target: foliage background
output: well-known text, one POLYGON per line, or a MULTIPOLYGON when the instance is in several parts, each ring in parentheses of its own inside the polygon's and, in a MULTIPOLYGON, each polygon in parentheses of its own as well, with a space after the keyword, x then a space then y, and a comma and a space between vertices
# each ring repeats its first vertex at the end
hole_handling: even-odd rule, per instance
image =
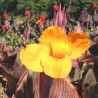
MULTIPOLYGON (((55 4, 57 4, 61 3, 63 7, 64 4, 65 6, 67 11, 68 5, 69 7, 70 0, 0 0, 0 16, 5 13, 7 13, 11 16, 23 16, 21 17, 25 16, 25 10, 29 10, 31 11, 31 15, 34 14, 35 14, 36 18, 38 19, 41 14, 44 14, 48 17, 46 18, 51 18, 49 19, 53 18, 53 14, 50 13, 53 13, 54 10, 52 6, 55 4)), ((72 0, 72 2, 70 10, 70 14, 77 18, 78 18, 79 15, 81 11, 85 8, 87 8, 87 9, 90 15, 91 14, 93 13, 93 10, 91 10, 93 5, 93 1, 94 2, 98 5, 98 1, 96 0, 72 0)))
MULTIPOLYGON (((30 43, 38 43, 38 39, 40 35, 43 30, 42 27, 46 28, 47 27, 45 24, 41 27, 39 26, 35 23, 37 19, 39 19, 40 15, 43 14, 47 16, 47 19, 53 19, 52 21, 54 21, 54 13, 53 5, 61 3, 62 7, 65 5, 65 12, 68 10, 69 6, 71 0, 20 0, 0 0, 0 15, 1 19, 0 28, 0 94, 7 96, 9 96, 5 98, 10 98, 14 94, 16 98, 24 98, 23 95, 26 98, 31 98, 31 94, 33 98, 33 91, 39 96, 39 84, 44 82, 40 82, 40 73, 37 74, 32 72, 28 73, 30 72, 25 68, 26 67, 21 65, 19 57, 19 53, 20 49, 30 43), (34 15, 35 13, 35 17, 33 17, 29 19, 28 20, 26 15, 25 17, 25 12, 26 10, 30 10, 30 15, 34 15), (4 13, 10 14, 8 15, 10 16, 6 19, 2 18, 4 13), (8 25, 8 29, 2 29, 2 28, 4 24, 8 25), (9 17, 14 17, 18 19, 11 18, 9 17), (37 88, 36 91, 32 88, 37 88), (29 40, 27 40, 27 35, 29 38, 29 40), (10 29, 13 31, 9 32, 9 30, 10 29)), ((87 26, 85 25, 81 26, 83 31, 84 32, 89 35, 92 44, 90 48, 86 53, 84 58, 76 61, 74 65, 77 68, 73 68, 71 73, 70 74, 71 83, 76 87, 78 92, 81 97, 86 98, 97 98, 98 94, 98 65, 98 50, 98 33, 97 25, 95 25, 95 20, 94 22, 90 22, 92 26, 92 27, 87 28, 87 26), (78 70, 80 66, 81 71, 76 71, 78 70)), ((70 8, 69 15, 75 17, 77 21, 79 19, 77 19, 80 15, 84 15, 80 12, 85 8, 87 8, 87 13, 91 15, 93 15, 94 10, 92 9, 93 3, 94 1, 98 6, 98 0, 72 0, 71 6, 70 8)), ((70 90, 70 84, 66 85, 64 81, 62 79, 60 84, 64 83, 65 84, 61 85, 58 85, 58 81, 57 83, 56 81, 56 85, 52 84, 52 90, 48 89, 48 86, 46 92, 48 91, 47 95, 49 95, 49 91, 53 92, 52 94, 54 97, 54 91, 58 92, 58 89, 62 88, 69 89, 67 93, 63 89, 64 95, 69 94, 68 96, 72 96, 75 94, 71 88, 70 90), (70 93, 68 92, 73 92, 74 94, 70 93), (56 87, 54 89, 53 85, 54 86, 56 87), (69 86, 67 87, 64 86, 69 86)), ((77 29, 77 25, 76 21, 72 21, 68 16, 66 27, 67 33, 68 33, 74 30, 72 29, 77 29)), ((50 79, 51 78, 47 77, 46 84, 44 85, 50 84, 50 79)), ((86 20, 87 17, 83 17, 80 19, 86 20)), ((38 98, 40 98, 39 97, 35 97, 38 98)), ((72 97, 70 97, 70 98, 74 98, 72 97)), ((81 23, 83 22, 82 20, 81 23)))

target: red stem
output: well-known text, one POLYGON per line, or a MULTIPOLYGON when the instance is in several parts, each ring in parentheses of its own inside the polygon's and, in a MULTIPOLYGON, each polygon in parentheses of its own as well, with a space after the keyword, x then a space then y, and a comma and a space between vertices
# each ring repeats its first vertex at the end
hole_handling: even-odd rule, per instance
POLYGON ((42 73, 40 73, 40 98, 45 98, 45 75, 42 71, 42 73))

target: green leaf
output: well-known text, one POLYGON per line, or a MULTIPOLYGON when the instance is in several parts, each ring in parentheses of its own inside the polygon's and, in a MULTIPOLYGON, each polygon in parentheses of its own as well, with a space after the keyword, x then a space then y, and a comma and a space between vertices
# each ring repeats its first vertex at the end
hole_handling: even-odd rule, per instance
POLYGON ((0 92, 3 93, 4 92, 4 88, 0 82, 0 92))

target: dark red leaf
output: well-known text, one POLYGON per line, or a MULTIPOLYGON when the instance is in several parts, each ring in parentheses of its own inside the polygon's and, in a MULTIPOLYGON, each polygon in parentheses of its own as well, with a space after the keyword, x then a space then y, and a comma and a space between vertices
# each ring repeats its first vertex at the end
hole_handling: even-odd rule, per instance
POLYGON ((79 98, 79 96, 77 92, 75 87, 71 84, 69 80, 65 79, 54 79, 52 85, 50 89, 49 98, 79 98))
POLYGON ((82 94, 83 98, 98 98, 98 83, 92 86, 88 87, 87 86, 84 90, 83 88, 82 94))
POLYGON ((3 76, 6 77, 7 81, 7 94, 8 96, 12 96, 13 93, 14 95, 15 90, 17 85, 18 79, 11 75, 1 66, 0 67, 0 72, 2 72, 3 76))

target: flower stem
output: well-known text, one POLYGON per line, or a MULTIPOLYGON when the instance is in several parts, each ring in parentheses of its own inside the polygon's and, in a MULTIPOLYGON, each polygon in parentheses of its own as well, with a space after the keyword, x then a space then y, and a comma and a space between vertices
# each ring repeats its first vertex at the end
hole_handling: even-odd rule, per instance
POLYGON ((40 98, 45 98, 45 75, 42 71, 42 73, 40 73, 40 98))

